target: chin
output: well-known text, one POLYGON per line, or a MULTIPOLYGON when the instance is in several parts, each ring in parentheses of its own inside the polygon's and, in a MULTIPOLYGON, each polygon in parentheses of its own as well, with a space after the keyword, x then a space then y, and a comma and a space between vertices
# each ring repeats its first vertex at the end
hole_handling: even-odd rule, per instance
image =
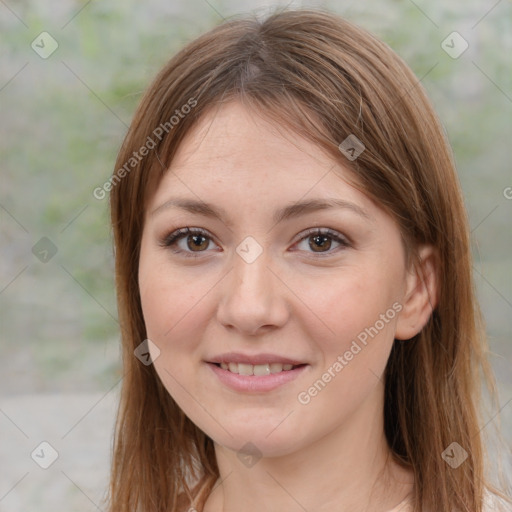
POLYGON ((252 452, 257 457, 278 457, 288 455, 299 449, 299 440, 296 438, 298 429, 296 428, 291 430, 285 429, 278 433, 277 430, 272 433, 273 427, 269 425, 268 429, 246 427, 242 429, 238 429, 234 427, 228 426, 227 429, 232 435, 232 437, 223 430, 220 436, 218 431, 211 437, 215 443, 231 450, 242 456, 244 451, 252 452))

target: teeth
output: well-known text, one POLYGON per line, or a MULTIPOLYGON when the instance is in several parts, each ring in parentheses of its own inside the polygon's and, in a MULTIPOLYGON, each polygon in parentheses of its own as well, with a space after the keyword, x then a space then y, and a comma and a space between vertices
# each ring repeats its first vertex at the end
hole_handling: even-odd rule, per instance
POLYGON ((269 375, 270 373, 270 365, 268 364, 265 364, 261 365, 254 365, 253 368, 253 374, 257 376, 265 375, 269 375))
POLYGON ((284 371, 290 371, 294 366, 290 364, 272 363, 254 365, 238 363, 225 363, 223 362, 219 364, 221 368, 237 374, 248 376, 253 375, 260 376, 278 373, 284 371))
MULTIPOLYGON (((250 376, 248 375, 253 375, 254 366, 253 365, 245 364, 240 364, 240 363, 236 366, 238 366, 238 373, 241 375, 245 375, 250 376)), ((230 364, 230 371, 231 369, 231 362, 230 364)))
POLYGON ((284 367, 285 366, 279 363, 271 363, 270 366, 270 371, 273 375, 273 373, 278 373, 282 371, 283 371, 284 367))

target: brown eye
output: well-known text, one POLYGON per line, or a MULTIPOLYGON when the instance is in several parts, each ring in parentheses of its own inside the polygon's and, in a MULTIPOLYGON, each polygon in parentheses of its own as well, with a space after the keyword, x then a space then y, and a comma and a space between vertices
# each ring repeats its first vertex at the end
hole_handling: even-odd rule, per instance
POLYGON ((348 239, 342 235, 342 234, 328 228, 313 228, 306 232, 299 241, 299 245, 305 241, 308 240, 307 248, 302 250, 308 253, 315 253, 320 257, 333 255, 343 248, 351 247, 348 239), (333 248, 333 242, 338 245, 333 248))
MULTIPOLYGON (((213 242, 213 237, 206 231, 200 228, 190 228, 186 227, 175 231, 166 236, 160 243, 161 246, 172 248, 173 252, 189 257, 198 257, 203 253, 207 252, 210 242, 213 242), (179 243, 182 239, 186 239, 186 246, 180 246, 179 243)), ((299 240, 299 244, 307 240, 309 250, 305 249, 306 252, 315 253, 320 257, 329 256, 344 248, 350 247, 350 242, 342 235, 336 231, 326 228, 312 228, 299 240), (332 250, 333 241, 339 245, 332 250)))
POLYGON ((203 250, 207 248, 209 244, 209 239, 206 237, 202 235, 188 235, 187 238, 187 247, 193 251, 196 251, 196 249, 199 251, 203 250))
POLYGON ((329 236, 323 235, 316 235, 308 237, 310 241, 309 246, 314 252, 322 252, 325 250, 329 250, 332 244, 332 241, 329 236))
POLYGON ((198 228, 190 228, 186 227, 175 231, 166 236, 160 243, 161 246, 172 248, 173 252, 182 254, 187 257, 197 257, 207 250, 212 238, 205 230, 198 228), (183 239, 186 239, 186 243, 185 247, 179 246, 179 242, 183 239))

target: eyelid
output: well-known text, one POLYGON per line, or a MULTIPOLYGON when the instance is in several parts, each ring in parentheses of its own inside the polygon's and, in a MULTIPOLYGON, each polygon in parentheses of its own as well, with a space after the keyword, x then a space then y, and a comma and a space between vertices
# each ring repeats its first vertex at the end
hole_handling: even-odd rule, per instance
POLYGON ((297 237, 297 241, 292 244, 294 246, 315 235, 320 236, 326 236, 332 239, 334 242, 339 244, 339 246, 333 250, 323 252, 305 251, 301 251, 298 249, 292 249, 293 252, 305 252, 305 257, 316 260, 319 260, 323 258, 335 257, 342 251, 353 246, 352 240, 349 237, 338 231, 327 227, 314 227, 301 232, 297 237))
POLYGON ((186 227, 177 229, 172 231, 162 238, 159 243, 160 245, 165 247, 170 245, 173 241, 177 241, 181 237, 192 234, 200 234, 213 240, 216 238, 203 228, 190 227, 186 227))
POLYGON ((299 242, 308 237, 314 235, 325 236, 329 236, 340 243, 348 246, 353 244, 351 239, 343 233, 334 229, 325 227, 312 227, 314 228, 309 228, 302 232, 297 235, 297 239, 294 245, 299 242))
MULTIPOLYGON (((177 229, 172 231, 159 241, 159 245, 165 248, 170 248, 175 254, 185 254, 185 257, 190 257, 197 258, 208 251, 186 251, 179 249, 177 250, 172 248, 183 238, 190 235, 201 235, 218 245, 214 236, 210 234, 208 230, 201 228, 187 226, 187 227, 177 229)), ((314 235, 321 236, 327 236, 340 245, 336 250, 323 252, 309 252, 316 258, 328 257, 338 253, 340 248, 352 247, 353 243, 350 237, 336 230, 325 227, 313 227, 305 230, 298 234, 295 241, 293 242, 293 246, 314 235)))

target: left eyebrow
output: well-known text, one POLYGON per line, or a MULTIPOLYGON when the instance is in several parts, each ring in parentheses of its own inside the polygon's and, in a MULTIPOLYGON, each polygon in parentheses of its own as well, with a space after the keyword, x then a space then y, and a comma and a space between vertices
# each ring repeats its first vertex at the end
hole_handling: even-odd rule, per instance
MULTIPOLYGON (((285 220, 322 210, 337 208, 348 210, 369 221, 374 221, 367 211, 356 204, 348 201, 336 198, 318 198, 292 203, 274 212, 273 219, 274 223, 277 224, 285 220)), ((151 213, 152 216, 163 210, 174 207, 182 209, 192 213, 217 219, 228 225, 233 225, 227 221, 228 217, 227 213, 224 209, 209 203, 193 199, 179 198, 171 198, 156 208, 151 213)))

